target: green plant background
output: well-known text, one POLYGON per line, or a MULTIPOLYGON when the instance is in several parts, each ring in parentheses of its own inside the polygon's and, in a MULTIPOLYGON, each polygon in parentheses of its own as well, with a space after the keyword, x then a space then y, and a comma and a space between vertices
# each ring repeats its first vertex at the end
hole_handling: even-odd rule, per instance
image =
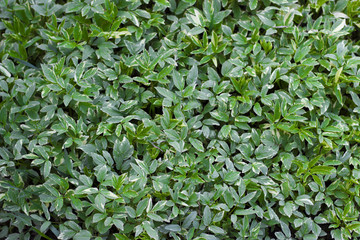
POLYGON ((360 235, 360 165, 359 130, 360 94, 360 1, 356 0, 210 0, 201 1, 191 0, 81 0, 67 1, 29 0, 1 0, 0 6, 0 237, 10 240, 23 239, 99 240, 104 239, 184 239, 188 240, 247 239, 357 239, 360 235))

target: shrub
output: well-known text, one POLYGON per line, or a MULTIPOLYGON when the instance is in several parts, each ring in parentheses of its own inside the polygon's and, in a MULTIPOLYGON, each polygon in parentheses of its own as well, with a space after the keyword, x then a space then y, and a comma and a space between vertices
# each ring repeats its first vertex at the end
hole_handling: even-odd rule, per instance
POLYGON ((357 239, 360 235, 359 207, 360 151, 359 146, 360 81, 359 32, 360 2, 356 0, 249 0, 207 0, 203 1, 187 0, 113 0, 56 1, 44 0, 5 0, 0 2, 0 170, 0 239, 73 239, 77 240, 126 239, 207 239, 357 239))

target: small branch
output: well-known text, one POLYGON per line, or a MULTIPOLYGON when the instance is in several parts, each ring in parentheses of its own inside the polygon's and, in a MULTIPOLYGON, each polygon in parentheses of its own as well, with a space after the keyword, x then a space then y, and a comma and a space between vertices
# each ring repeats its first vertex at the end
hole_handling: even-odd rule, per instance
POLYGON ((148 141, 152 146, 158 149, 162 152, 164 152, 160 147, 156 146, 153 142, 149 141, 148 141))

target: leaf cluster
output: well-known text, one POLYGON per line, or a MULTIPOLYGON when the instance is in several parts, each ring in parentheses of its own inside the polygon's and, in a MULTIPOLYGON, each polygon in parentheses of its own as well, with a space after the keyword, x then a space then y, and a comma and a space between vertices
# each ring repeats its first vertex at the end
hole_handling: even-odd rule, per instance
POLYGON ((356 0, 153 0, 72 0, 66 1, 36 0, 2 0, 0 6, 0 161, 0 238, 34 240, 47 239, 74 240, 181 239, 193 240, 244 239, 356 239, 360 237, 360 147, 360 96, 360 2, 356 0))

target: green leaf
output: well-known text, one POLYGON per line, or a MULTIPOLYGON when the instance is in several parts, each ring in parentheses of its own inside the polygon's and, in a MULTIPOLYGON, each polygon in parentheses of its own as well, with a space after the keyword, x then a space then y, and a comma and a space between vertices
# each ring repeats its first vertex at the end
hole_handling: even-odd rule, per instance
POLYGON ((193 84, 188 86, 184 89, 183 97, 187 98, 188 97, 192 96, 194 92, 196 86, 197 85, 193 84))
POLYGON ((310 199, 310 196, 306 195, 301 195, 297 197, 295 201, 295 203, 296 203, 301 206, 305 205, 303 204, 308 205, 313 205, 313 203, 310 199))
POLYGON ((132 155, 134 151, 134 147, 131 145, 130 144, 129 140, 125 137, 121 140, 123 141, 119 141, 118 139, 115 140, 113 153, 114 155, 114 160, 119 167, 120 167, 123 161, 129 159, 132 155))
POLYGON ((212 111, 214 112, 210 112, 211 116, 217 120, 225 122, 228 122, 229 120, 229 115, 227 113, 216 111, 212 111))
POLYGON ((95 214, 94 214, 92 222, 95 223, 96 223, 106 218, 106 214, 97 213, 95 214))
POLYGON ((275 22, 261 14, 257 14, 257 15, 261 21, 263 23, 268 26, 272 27, 276 26, 275 22))
POLYGON ((148 203, 148 199, 144 199, 140 201, 137 206, 136 211, 136 215, 137 217, 141 216, 146 207, 147 207, 148 203))
POLYGON ((51 170, 52 165, 50 161, 46 161, 44 165, 44 176, 46 179, 49 175, 51 170))
POLYGON ((293 207, 294 207, 292 203, 288 202, 287 201, 283 209, 285 213, 288 217, 292 217, 291 216, 293 212, 293 207))
POLYGON ((253 209, 240 209, 242 210, 237 210, 235 211, 235 215, 245 215, 243 216, 255 214, 257 212, 253 209))
POLYGON ((296 121, 303 122, 307 120, 307 118, 306 117, 294 115, 288 115, 284 117, 284 119, 292 122, 298 122, 296 121))
POLYGON ((115 236, 117 240, 129 240, 129 238, 123 234, 115 233, 114 236, 115 236))
POLYGON ((0 70, 6 77, 10 78, 11 76, 10 72, 5 68, 1 66, 0 65, 0 70))
POLYGON ((224 125, 221 129, 219 133, 219 135, 223 138, 227 138, 229 135, 231 131, 231 125, 224 125))
POLYGON ((354 103, 356 104, 356 106, 360 107, 360 99, 358 95, 351 91, 350 94, 354 103))
POLYGON ((131 218, 135 218, 136 216, 136 212, 135 211, 132 207, 128 206, 126 206, 125 209, 128 214, 130 217, 131 218))
POLYGON ((245 68, 247 69, 246 70, 249 75, 253 77, 256 77, 256 74, 255 69, 249 66, 245 68))
POLYGON ((240 203, 243 204, 244 204, 252 200, 255 196, 257 192, 255 191, 253 192, 252 192, 248 194, 242 198, 241 197, 240 203))
POLYGON ((74 28, 73 33, 75 41, 79 41, 78 42, 81 40, 82 36, 82 31, 79 24, 76 24, 74 28))
POLYGON ((249 6, 250 10, 252 10, 256 9, 258 2, 257 0, 250 0, 249 2, 249 6))
POLYGON ((339 81, 339 79, 343 70, 343 67, 340 67, 337 71, 335 75, 335 83, 338 83, 339 81))
POLYGON ((359 65, 360 65, 360 57, 351 57, 347 62, 346 66, 349 67, 353 67, 359 65))
POLYGON ((262 109, 259 103, 255 103, 253 109, 256 115, 257 114, 259 116, 263 115, 262 114, 262 109))
POLYGON ((230 171, 226 173, 224 177, 224 180, 228 182, 233 182, 237 180, 240 176, 240 173, 235 171, 230 171))
POLYGON ((196 219, 197 213, 196 211, 193 211, 184 219, 182 227, 186 229, 190 226, 195 219, 196 219))
POLYGON ((270 159, 274 157, 277 153, 279 149, 279 147, 277 146, 272 146, 261 144, 255 151, 256 159, 259 160, 266 159, 270 159))
POLYGON ((304 46, 306 47, 301 47, 297 49, 295 54, 294 56, 294 60, 296 63, 302 60, 310 51, 311 47, 309 46, 304 46))
POLYGON ((104 212, 105 212, 105 207, 106 199, 103 195, 99 194, 95 197, 95 205, 99 211, 104 212))
POLYGON ((47 80, 53 83, 57 83, 57 78, 54 71, 45 65, 44 64, 42 65, 41 66, 43 73, 47 80))
POLYGON ((337 99, 340 104, 343 105, 342 95, 340 85, 336 85, 334 88, 334 92, 337 99))
POLYGON ((179 232, 181 231, 181 227, 177 224, 168 224, 170 225, 166 225, 164 228, 165 230, 173 232, 179 232))
POLYGON ((162 217, 156 214, 152 213, 148 213, 147 216, 151 219, 158 222, 163 222, 164 220, 162 217))
POLYGON ((205 206, 203 214, 203 222, 205 226, 209 226, 211 224, 212 220, 212 215, 211 210, 209 206, 205 206))
POLYGON ((346 25, 346 20, 344 19, 340 19, 342 20, 338 20, 333 26, 332 32, 335 33, 341 31, 346 25))
MULTIPOLYGON (((185 81, 183 77, 179 72, 175 71, 173 71, 173 79, 174 85, 178 88, 176 89, 183 90, 185 86, 185 81)), ((159 93, 161 94, 160 91, 159 93)))
POLYGON ((169 100, 174 100, 176 99, 176 95, 172 92, 167 89, 166 89, 162 87, 156 87, 155 89, 157 90, 159 94, 166 98, 171 99, 169 100))
POLYGON ((189 138, 189 140, 191 144, 197 151, 204 152, 204 148, 202 142, 198 140, 193 138, 189 138))
POLYGON ((167 7, 170 7, 170 3, 166 0, 156 0, 157 3, 161 5, 163 5, 167 7))
POLYGON ((316 166, 310 169, 311 174, 322 174, 327 175, 332 173, 335 168, 334 167, 326 166, 316 166))
POLYGON ((76 92, 72 95, 72 99, 76 101, 77 102, 91 102, 91 100, 88 96, 81 94, 77 92, 76 92))
POLYGON ((353 231, 354 230, 358 231, 360 228, 360 223, 358 222, 354 222, 356 223, 352 223, 346 226, 348 227, 345 227, 349 230, 353 231))
POLYGON ((143 227, 148 235, 153 239, 158 240, 159 238, 158 233, 151 225, 149 221, 144 221, 142 224, 143 227))
POLYGON ((221 228, 217 226, 213 225, 209 227, 209 230, 215 234, 219 234, 224 235, 226 232, 221 228))
POLYGON ((92 236, 90 232, 86 230, 82 230, 76 234, 75 235, 73 239, 76 240, 90 240, 92 236))
POLYGON ((287 224, 282 221, 280 221, 280 225, 283 233, 284 233, 286 237, 290 238, 291 236, 291 232, 287 224))

